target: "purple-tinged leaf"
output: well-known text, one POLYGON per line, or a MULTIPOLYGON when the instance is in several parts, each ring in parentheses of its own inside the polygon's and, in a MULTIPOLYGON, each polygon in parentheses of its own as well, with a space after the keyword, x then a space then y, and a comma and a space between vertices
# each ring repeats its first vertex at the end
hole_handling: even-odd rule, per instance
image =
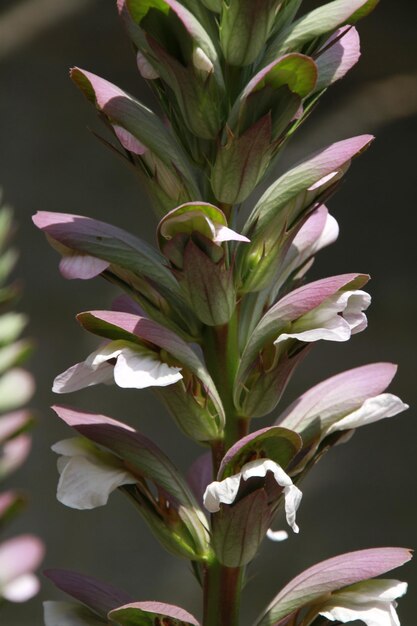
POLYGON ((178 287, 172 275, 164 265, 165 259, 150 245, 127 232, 103 222, 82 216, 62 213, 55 213, 40 211, 33 216, 33 221, 38 228, 46 233, 49 237, 73 251, 96 257, 100 260, 125 268, 140 276, 145 276, 171 290, 175 291, 178 287))
POLYGON ((319 51, 316 61, 318 69, 318 78, 315 91, 319 91, 329 86, 346 75, 359 60, 360 56, 360 40, 358 32, 356 28, 347 26, 338 29, 319 51))
POLYGON ((146 317, 146 313, 140 306, 140 305, 131 298, 125 294, 116 297, 112 302, 111 307, 113 311, 128 313, 136 315, 142 317, 146 317))
POLYGON ((267 458, 272 460, 280 465, 284 469, 301 448, 302 444, 301 438, 295 433, 285 428, 273 427, 266 427, 250 434, 244 437, 234 444, 226 453, 221 463, 218 473, 217 479, 220 481, 227 477, 238 473, 245 464, 258 458, 267 458))
POLYGON ((133 601, 129 594, 123 591, 117 589, 110 584, 99 581, 94 578, 73 571, 61 569, 48 569, 44 571, 45 576, 52 581, 57 588, 84 604, 105 619, 109 611, 119 606, 133 601))
POLYGON ((412 557, 411 551, 404 548, 377 548, 351 552, 324 561, 311 567, 295 578, 282 589, 274 599, 267 609, 264 615, 256 622, 256 626, 277 626, 281 620, 296 610, 306 605, 314 602, 330 593, 352 584, 378 576, 398 567, 409 561, 412 557))
POLYGON ((302 214, 303 210, 313 203, 321 194, 325 190, 346 172, 352 159, 360 154, 369 146, 373 139, 372 135, 363 135, 335 143, 314 153, 285 173, 274 183, 270 186, 257 203, 244 227, 244 232, 251 240, 261 232, 270 227, 271 223, 282 216, 283 221, 290 224, 302 214))
POLYGON ((203 495, 207 486, 213 479, 213 465, 211 452, 206 452, 199 456, 191 465, 187 473, 187 481, 193 493, 202 508, 203 506, 203 495))
POLYGON ((351 25, 371 12, 380 0, 335 0, 304 15, 279 32, 272 40, 268 47, 267 53, 262 61, 263 65, 268 63, 278 56, 301 48, 308 43, 318 39, 327 34, 331 34, 341 27, 347 24, 351 25))
POLYGON ((199 622, 189 613, 180 607, 160 602, 149 601, 147 602, 139 602, 128 604, 111 611, 107 616, 121 626, 152 626, 157 623, 166 624, 169 626, 200 626, 199 622))
POLYGON ((62 258, 59 264, 60 271, 63 277, 70 280, 75 279, 89 280, 99 275, 109 267, 110 263, 107 261, 85 254, 70 253, 62 258))
MULTIPOLYGON (((194 180, 185 154, 171 133, 154 113, 121 89, 104 79, 90 72, 74 67, 71 71, 71 78, 89 100, 93 102, 97 107, 109 120, 112 124, 122 128, 137 140, 135 152, 138 153, 137 148, 139 144, 143 146, 153 153, 170 168, 173 164, 186 180, 192 194, 198 197, 198 188, 194 180)), ((122 146, 126 143, 126 137, 122 146)))

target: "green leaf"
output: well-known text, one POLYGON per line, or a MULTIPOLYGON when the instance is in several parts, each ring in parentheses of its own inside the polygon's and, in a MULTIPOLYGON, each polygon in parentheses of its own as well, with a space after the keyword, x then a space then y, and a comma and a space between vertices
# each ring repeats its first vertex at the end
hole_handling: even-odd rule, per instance
POLYGON ((230 0, 228 4, 224 1, 221 16, 220 27, 220 42, 225 57, 228 63, 235 66, 245 66, 254 62, 263 48, 269 36, 275 20, 277 10, 282 2, 278 0, 230 0))
POLYGON ((270 162, 272 154, 272 127, 271 116, 267 114, 240 136, 231 134, 226 144, 219 147, 211 175, 211 185, 215 196, 218 201, 230 204, 243 202, 250 194, 262 178, 270 162))
POLYGON ((273 39, 261 64, 266 65, 278 56, 291 51, 300 51, 308 43, 325 35, 329 35, 342 25, 353 24, 358 20, 364 17, 374 9, 379 0, 335 0, 308 13, 289 25, 273 39))
POLYGON ((231 269, 226 269, 221 262, 216 264, 191 239, 187 244, 184 253, 183 270, 177 274, 183 290, 192 309, 203 323, 209 326, 220 326, 226 324, 230 319, 235 309, 236 303, 236 296, 233 281, 233 273, 231 269))
POLYGON ((230 568, 240 567, 249 563, 256 555, 260 544, 263 540, 270 525, 272 516, 265 490, 258 489, 230 507, 223 507, 217 512, 213 521, 212 542, 216 555, 221 564, 230 568))

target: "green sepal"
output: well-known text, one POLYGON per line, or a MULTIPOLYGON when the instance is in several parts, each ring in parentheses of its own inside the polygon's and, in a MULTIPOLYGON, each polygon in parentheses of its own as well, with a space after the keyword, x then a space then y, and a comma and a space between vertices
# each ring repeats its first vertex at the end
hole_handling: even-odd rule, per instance
POLYGON ((316 42, 316 47, 321 45, 321 37, 330 35, 340 27, 347 24, 353 24, 367 15, 375 8, 380 0, 335 0, 308 13, 289 25, 283 30, 279 32, 270 43, 262 62, 262 66, 269 63, 278 56, 293 51, 302 51, 306 45, 312 42, 316 42))
POLYGON ((215 196, 218 201, 229 204, 241 203, 248 197, 265 174, 271 159, 273 151, 272 140, 272 126, 271 115, 267 114, 240 136, 236 136, 230 130, 226 144, 219 147, 214 165, 211 174, 211 185, 215 196))
POLYGON ((245 66, 254 62, 262 50, 270 34, 276 18, 276 12, 281 4, 280 0, 229 0, 229 3, 223 2, 220 25, 220 42, 226 61, 232 66, 245 66))
POLYGON ((236 304, 236 298, 233 280, 233 271, 224 267, 223 261, 215 264, 203 250, 191 238, 185 247, 182 270, 177 272, 177 277, 191 307, 202 323, 211 326, 220 326, 226 324, 233 314, 236 304))
POLYGON ((224 566, 232 568, 244 566, 253 560, 264 537, 271 523, 272 513, 268 501, 267 495, 264 489, 258 489, 231 506, 223 506, 213 517, 212 544, 219 562, 224 566))

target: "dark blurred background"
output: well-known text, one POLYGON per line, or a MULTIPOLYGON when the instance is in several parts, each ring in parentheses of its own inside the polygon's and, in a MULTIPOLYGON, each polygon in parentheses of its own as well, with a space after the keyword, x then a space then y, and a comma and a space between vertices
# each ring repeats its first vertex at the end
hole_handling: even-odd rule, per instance
MULTIPOLYGON (((37 349, 30 365, 39 386, 32 404, 38 415, 32 456, 10 482, 10 486, 23 486, 31 495, 30 506, 11 530, 11 534, 30 531, 43 537, 47 545, 46 566, 76 569, 126 588, 139 600, 152 599, 180 604, 199 615, 199 591, 186 564, 164 553, 133 508, 117 493, 107 507, 84 513, 67 509, 55 500, 57 475, 51 443, 71 435, 47 407, 57 400, 50 391, 53 376, 87 355, 98 343, 79 328, 73 317, 81 310, 107 308, 115 292, 105 282, 67 282, 57 273, 58 258, 31 224, 31 215, 37 210, 79 213, 114 223, 152 242, 155 223, 145 197, 132 173, 95 139, 88 129, 101 130, 94 111, 68 80, 68 67, 78 65, 111 80, 152 106, 152 99, 136 72, 134 57, 116 14, 115 2, 95 0, 0 0, 0 181, 6 201, 14 207, 19 224, 17 243, 22 253, 18 273, 24 282, 24 296, 19 307, 30 314, 29 334, 36 339, 37 349)), ((250 568, 241 624, 247 625, 288 579, 315 562, 345 551, 383 545, 417 546, 417 513, 416 490, 417 450, 415 354, 417 329, 416 266, 417 74, 416 3, 412 0, 384 1, 373 15, 359 24, 363 55, 360 63, 343 82, 333 87, 284 154, 280 164, 281 170, 318 147, 352 135, 371 131, 378 137, 371 149, 354 164, 340 192, 328 205, 342 226, 338 244, 320 254, 310 278, 352 271, 370 272, 373 305, 369 313, 369 329, 346 344, 319 344, 294 377, 283 401, 283 407, 304 390, 331 374, 372 361, 389 360, 400 364, 399 374, 391 390, 412 406, 408 413, 358 431, 351 442, 334 450, 315 469, 303 486, 304 498, 299 515, 300 533, 283 544, 267 544, 250 568)), ((150 436, 185 470, 199 452, 192 443, 184 440, 150 394, 100 386, 59 400, 128 421, 150 436)), ((9 626, 41 626, 42 622, 41 600, 63 598, 45 579, 41 595, 25 605, 1 608, 0 623, 9 626)), ((401 624, 411 626, 416 612, 417 567, 412 564, 392 576, 410 581, 409 593, 400 603, 401 624)), ((271 420, 262 420, 253 426, 267 425, 271 420)))

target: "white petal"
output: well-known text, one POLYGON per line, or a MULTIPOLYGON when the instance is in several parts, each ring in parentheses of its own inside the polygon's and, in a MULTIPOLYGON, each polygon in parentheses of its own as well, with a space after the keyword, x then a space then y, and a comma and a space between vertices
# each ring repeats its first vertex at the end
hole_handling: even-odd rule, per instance
POLYGON ((291 479, 279 465, 270 459, 259 459, 248 463, 243 466, 240 473, 234 475, 219 482, 215 481, 207 487, 203 498, 204 506, 212 513, 219 511, 220 507, 220 503, 231 504, 235 501, 239 488, 241 479, 246 481, 254 477, 265 477, 268 472, 272 472, 278 485, 284 487, 285 509, 287 522, 294 532, 298 533, 299 529, 295 522, 296 512, 300 503, 302 495, 301 491, 293 484, 291 479))
POLYGON ((320 614, 332 621, 340 621, 344 623, 356 620, 361 620, 368 626, 401 626, 395 609, 396 605, 395 600, 405 594, 407 590, 407 584, 396 580, 376 579, 371 579, 347 587, 333 594, 321 609, 320 614))
POLYGON ((339 315, 336 314, 334 318, 325 322, 323 326, 299 332, 291 333, 282 333, 274 342, 275 345, 290 338, 309 343, 315 341, 324 340, 340 342, 348 341, 351 336, 351 332, 349 324, 339 315))
POLYGON ((367 320, 366 316, 363 312, 371 305, 371 298, 369 294, 361 290, 357 290, 352 292, 347 292, 349 295, 343 315, 345 320, 348 322, 353 334, 360 332, 367 327, 367 320))
POLYGON ((122 341, 112 341, 103 345, 89 355, 85 361, 86 365, 91 367, 96 368, 110 360, 115 359, 122 353, 122 349, 126 347, 126 342, 122 341))
POLYGON ((331 621, 335 621, 345 623, 359 620, 363 622, 368 626, 401 626, 395 610, 392 605, 384 605, 380 604, 375 606, 368 606, 360 608, 354 608, 342 606, 333 607, 327 610, 320 611, 320 615, 324 616, 331 621))
POLYGON ((83 441, 80 437, 74 437, 61 440, 52 445, 51 448, 55 453, 69 457, 78 456, 89 456, 87 447, 83 441))
POLYGON ((209 58, 206 54, 200 47, 196 47, 193 52, 192 59, 194 66, 198 69, 208 73, 212 72, 214 68, 213 64, 209 58))
POLYGON ((369 294, 359 290, 339 292, 328 298, 317 307, 293 322, 291 328, 293 332, 281 334, 273 343, 277 344, 289 338, 294 338, 300 341, 309 342, 324 340, 341 342, 349 340, 351 335, 365 329, 367 325, 367 319, 363 311, 367 309, 371 301, 369 294))
POLYGON ((344 588, 337 592, 336 597, 345 603, 353 604, 360 604, 378 601, 391 602, 407 593, 407 583, 391 579, 370 579, 344 588))
POLYGON ((296 522, 296 513, 300 504, 302 497, 302 492, 294 485, 284 488, 285 505, 286 519, 289 526, 290 526, 294 533, 299 533, 299 528, 296 522))
POLYGON ((214 243, 218 243, 235 240, 235 241, 250 242, 250 239, 225 226, 220 225, 218 226, 215 225, 215 236, 213 240, 214 243))
POLYGON ((220 510, 220 503, 229 504, 233 503, 239 490, 241 475, 237 474, 227 478, 220 482, 216 481, 213 482, 208 485, 203 496, 203 502, 205 507, 209 512, 214 513, 220 510))
POLYGON ((377 396, 365 400, 361 407, 333 424, 327 432, 327 434, 337 431, 352 429, 378 421, 382 419, 394 416, 403 411, 409 408, 407 404, 403 403, 400 398, 392 394, 384 393, 377 396))
POLYGON ((272 541, 276 542, 280 542, 284 541, 288 539, 288 534, 287 532, 283 530, 273 531, 272 529, 268 529, 266 535, 266 537, 272 541))
POLYGON ((339 235, 339 226, 337 221, 332 215, 328 214, 324 228, 314 247, 314 253, 335 242, 339 235))
POLYGON ((25 602, 37 594, 40 588, 40 584, 38 578, 34 575, 29 573, 18 577, 13 580, 0 589, 0 596, 12 602, 25 602))
POLYGON ((113 367, 107 363, 103 363, 100 367, 93 368, 84 362, 76 364, 56 377, 54 381, 52 390, 56 393, 68 393, 101 383, 108 383, 113 381, 113 367))
POLYGON ((118 487, 125 484, 134 484, 138 481, 132 474, 121 468, 103 463, 97 459, 93 461, 81 456, 70 458, 63 470, 58 483, 57 498, 60 502, 72 508, 79 509, 91 509, 106 504, 110 494, 118 487))
POLYGON ((114 380, 119 387, 126 388, 135 388, 140 389, 152 386, 165 386, 173 384, 183 378, 179 367, 172 367, 160 361, 152 356, 144 354, 129 348, 124 348, 118 357, 114 370, 114 380))

